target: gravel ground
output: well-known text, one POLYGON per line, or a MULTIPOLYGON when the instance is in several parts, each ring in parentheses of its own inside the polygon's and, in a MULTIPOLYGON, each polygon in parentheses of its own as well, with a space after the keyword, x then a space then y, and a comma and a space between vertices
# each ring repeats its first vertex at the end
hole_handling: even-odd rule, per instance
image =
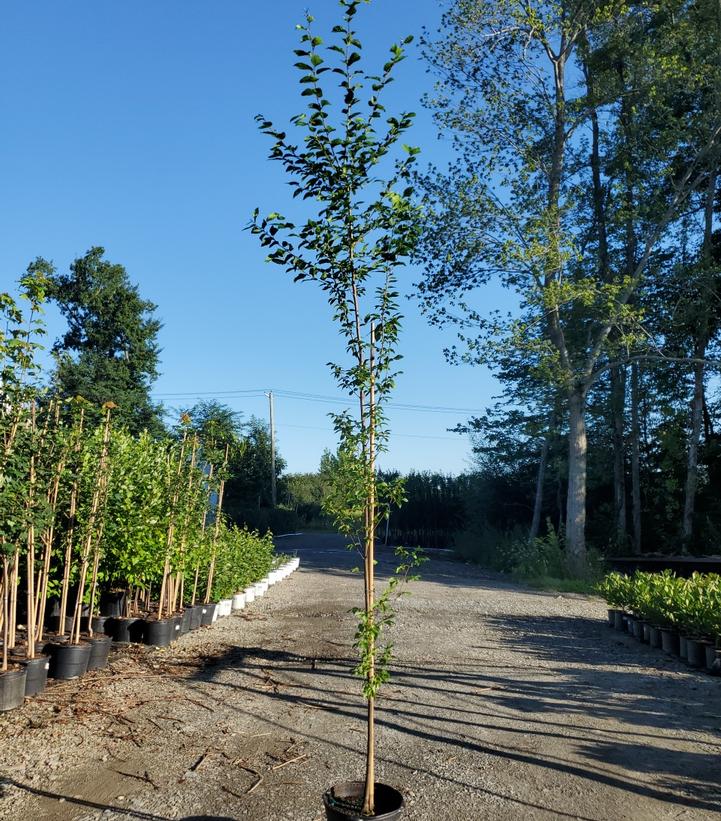
MULTIPOLYGON (((721 818, 721 680, 687 670, 679 663, 607 628, 600 600, 530 591, 460 563, 435 558, 423 567, 423 578, 402 603, 394 635, 398 662, 377 710, 379 778, 405 792, 408 821, 475 821, 479 819, 580 819, 596 821, 721 818)), ((362 777, 365 713, 350 647, 355 624, 348 610, 359 600, 361 580, 349 572, 353 559, 332 535, 283 539, 283 549, 299 550, 301 569, 243 612, 183 638, 167 650, 134 647, 112 651, 111 669, 76 682, 58 683, 20 710, 0 717, 0 819, 144 819, 151 821, 197 817, 275 821, 321 821, 321 793, 334 782, 362 777)))

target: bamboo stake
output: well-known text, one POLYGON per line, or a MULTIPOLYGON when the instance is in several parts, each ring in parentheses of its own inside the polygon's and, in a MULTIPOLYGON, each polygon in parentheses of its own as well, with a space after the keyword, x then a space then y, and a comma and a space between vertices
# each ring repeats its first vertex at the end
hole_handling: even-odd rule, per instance
MULTIPOLYGON (((7 556, 3 553, 3 579, 2 598, 3 620, 3 640, 2 663, 2 672, 7 671, 8 667, 9 614, 9 599, 8 580, 9 568, 7 556)), ((4 548, 5 540, 2 536, 2 545, 4 548)))
POLYGON ((184 512, 181 530, 181 538, 179 548, 179 554, 178 569, 174 589, 175 593, 172 602, 172 612, 176 612, 176 603, 178 611, 183 609, 184 586, 184 571, 185 567, 184 562, 185 550, 187 542, 187 532, 189 516, 189 509, 188 505, 190 500, 193 486, 194 471, 196 464, 198 442, 198 438, 194 434, 189 471, 186 505, 184 512), (179 601, 175 598, 179 592, 179 601))
POLYGON ((91 508, 88 518, 87 527, 81 560, 80 576, 74 611, 70 640, 72 644, 79 644, 80 638, 80 626, 83 598, 91 549, 93 542, 94 529, 100 507, 100 503, 103 483, 105 478, 110 434, 110 413, 114 403, 106 403, 106 412, 102 447, 98 467, 97 481, 91 499, 91 508))
POLYGON ((10 604, 9 621, 10 619, 8 645, 9 649, 14 649, 16 644, 17 614, 17 603, 20 553, 19 546, 16 545, 13 558, 13 564, 10 579, 10 604))
MULTIPOLYGON (((34 446, 31 450, 29 465, 29 479, 27 503, 28 521, 26 566, 27 602, 26 633, 26 654, 29 659, 35 659, 35 532, 34 513, 33 509, 36 477, 36 467, 34 446)), ((31 438, 35 432, 36 428, 36 410, 34 399, 31 408, 31 438)))
MULTIPOLYGON (((166 543, 166 550, 164 567, 160 593, 159 597, 158 620, 162 618, 163 609, 167 596, 170 571, 171 556, 174 539, 175 527, 175 517, 179 493, 179 483, 177 480, 181 474, 187 437, 187 431, 183 437, 181 448, 179 456, 173 495, 171 502, 170 517, 168 527, 166 543)), ((171 456, 169 453, 168 459, 170 463, 171 456)))
MULTIPOLYGON (((191 606, 195 605, 199 580, 200 560, 196 564, 193 590, 191 602, 191 606)), ((212 492, 209 488, 208 495, 208 504, 204 507, 201 528, 201 539, 204 535, 206 530, 208 509, 210 498, 212 492)), ((209 486, 212 481, 214 470, 214 466, 211 464, 209 469, 208 480, 209 486)))
MULTIPOLYGON (((65 623, 66 619, 73 546, 76 522, 80 467, 77 465, 71 489, 68 514, 69 526, 66 540, 60 610, 58 633, 63 638, 65 634, 65 623)), ((73 450, 76 455, 80 453, 82 445, 82 436, 84 424, 84 408, 81 407, 78 425, 73 450)))
MULTIPOLYGON (((214 530, 211 559, 204 603, 209 604, 214 576, 217 549, 217 541, 219 534, 225 482, 226 478, 222 478, 219 485, 218 498, 215 515, 214 530)), ((229 445, 226 445, 225 454, 223 465, 223 477, 225 476, 225 469, 227 466, 229 454, 229 445)))

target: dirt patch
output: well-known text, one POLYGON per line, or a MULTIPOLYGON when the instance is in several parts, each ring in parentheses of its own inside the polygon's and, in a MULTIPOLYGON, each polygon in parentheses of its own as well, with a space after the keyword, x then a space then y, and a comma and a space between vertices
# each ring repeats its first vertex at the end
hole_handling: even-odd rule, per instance
MULTIPOLYGON (((597 821, 718 818, 721 739, 721 681, 688 670, 667 657, 606 628, 604 604, 594 599, 529 591, 450 560, 432 560, 402 607, 394 638, 398 654, 394 677, 385 689, 378 715, 380 778, 405 793, 409 820, 442 820, 579 818, 597 821)), ((321 793, 333 783, 362 776, 365 713, 349 649, 355 624, 348 610, 357 601, 362 581, 348 571, 356 559, 329 537, 284 539, 284 549, 299 548, 302 569, 251 605, 245 616, 232 616, 163 650, 140 647, 113 651, 110 671, 55 686, 17 712, 0 717, 0 819, 178 819, 201 815, 230 819, 321 821, 321 793)))

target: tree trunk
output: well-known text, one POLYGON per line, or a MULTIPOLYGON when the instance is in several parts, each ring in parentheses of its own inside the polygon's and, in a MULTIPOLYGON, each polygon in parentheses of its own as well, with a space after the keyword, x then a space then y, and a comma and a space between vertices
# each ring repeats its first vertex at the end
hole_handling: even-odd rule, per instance
POLYGON ((531 526, 529 534, 529 542, 533 542, 538 536, 542 513, 545 475, 549 449, 549 445, 550 433, 545 436, 542 447, 539 462, 536 484, 535 496, 533 514, 531 526))
POLYGON ((576 387, 569 395, 568 474, 568 483, 565 537, 568 563, 573 573, 582 574, 586 568, 585 524, 586 518, 587 439, 585 417, 585 390, 576 387))
POLYGON ((616 542, 619 546, 625 545, 627 516, 626 506, 625 461, 625 423, 626 372, 623 366, 612 367, 610 372, 611 386, 611 404, 614 480, 614 514, 616 542))
MULTIPOLYGON (((682 552, 687 552, 693 536, 693 524, 696 492, 698 483, 698 456, 702 423, 702 413, 704 389, 704 364, 696 363, 694 367, 694 386, 691 410, 691 429, 689 437, 687 455, 687 473, 685 487, 685 493, 682 535, 682 552)), ((700 359, 704 357, 706 347, 704 339, 700 339, 695 350, 695 356, 700 359)))
POLYGON ((640 420, 639 407, 640 401, 639 368, 638 363, 633 363, 631 367, 631 471, 632 493, 632 552, 637 555, 641 553, 641 541, 642 537, 641 520, 641 494, 640 471, 640 420))

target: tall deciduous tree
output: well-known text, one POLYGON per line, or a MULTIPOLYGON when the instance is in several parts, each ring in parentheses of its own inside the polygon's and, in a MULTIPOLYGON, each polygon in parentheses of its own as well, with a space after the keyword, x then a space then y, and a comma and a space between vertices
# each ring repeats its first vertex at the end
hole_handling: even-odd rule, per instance
POLYGON ((703 33, 693 50, 697 10, 679 2, 589 5, 583 2, 520 2, 516 0, 456 0, 444 16, 441 37, 427 43, 427 55, 440 80, 431 102, 441 126, 453 133, 459 157, 446 174, 432 171, 425 177, 427 225, 421 256, 427 268, 419 286, 422 304, 434 322, 458 321, 474 360, 497 366, 503 357, 517 356, 536 377, 556 386, 563 393, 568 442, 565 535, 569 561, 579 571, 585 564, 587 453, 586 411, 589 391, 602 374, 633 356, 647 356, 637 300, 654 255, 689 202, 690 195, 706 183, 718 151, 719 121, 717 113, 702 103, 719 70, 703 33), (474 292, 495 278, 517 295, 518 308, 509 318, 486 313, 474 292), (615 76, 595 57, 613 52, 615 76))
POLYGON ((117 404, 116 419, 135 433, 145 428, 160 431, 159 408, 152 403, 149 395, 151 384, 158 374, 159 348, 157 338, 162 323, 153 315, 156 307, 152 302, 142 299, 136 286, 131 283, 124 266, 106 261, 103 247, 94 247, 72 263, 68 274, 54 274, 51 296, 57 303, 68 324, 67 332, 55 343, 54 350, 59 356, 54 378, 54 390, 63 397, 81 395, 99 408, 109 400, 117 404))

